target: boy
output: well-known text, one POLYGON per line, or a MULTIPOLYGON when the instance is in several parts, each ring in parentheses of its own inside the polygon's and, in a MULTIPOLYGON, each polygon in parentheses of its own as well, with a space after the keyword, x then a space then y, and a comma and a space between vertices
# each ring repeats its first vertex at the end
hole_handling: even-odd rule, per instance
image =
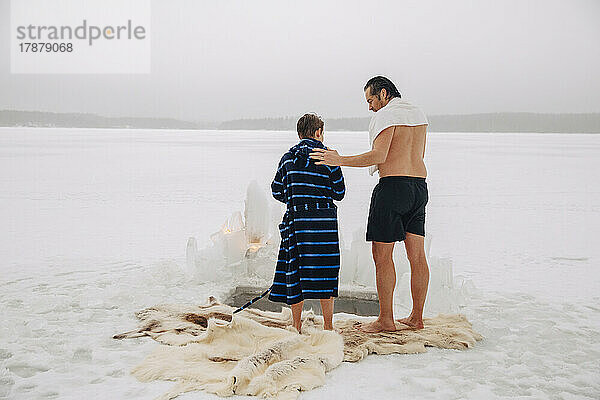
POLYGON ((293 325, 300 333, 301 327, 301 315, 304 299, 320 299, 324 322, 324 329, 332 330, 333 298, 338 296, 338 279, 340 264, 340 255, 338 234, 337 209, 332 200, 342 201, 345 193, 345 186, 341 168, 318 165, 308 156, 313 148, 326 148, 323 144, 323 122, 316 114, 306 114, 298 120, 297 127, 300 142, 283 155, 279 163, 277 172, 271 186, 274 198, 286 204, 287 209, 279 228, 282 239, 272 288, 269 297, 270 301, 283 302, 292 306, 293 325))

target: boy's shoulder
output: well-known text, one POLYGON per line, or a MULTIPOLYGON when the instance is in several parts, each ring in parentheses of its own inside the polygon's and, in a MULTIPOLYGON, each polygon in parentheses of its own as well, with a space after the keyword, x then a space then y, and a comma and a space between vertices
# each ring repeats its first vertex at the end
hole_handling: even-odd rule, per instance
POLYGON ((279 163, 280 165, 284 162, 288 160, 293 160, 293 156, 291 152, 288 149, 281 157, 279 163))
POLYGON ((288 150, 284 152, 281 158, 281 160, 284 160, 293 158, 293 155, 291 151, 289 150, 288 150))
POLYGON ((281 157, 277 167, 278 170, 282 170, 285 174, 285 171, 284 166, 287 164, 292 163, 294 162, 293 155, 288 151, 281 156, 281 157))

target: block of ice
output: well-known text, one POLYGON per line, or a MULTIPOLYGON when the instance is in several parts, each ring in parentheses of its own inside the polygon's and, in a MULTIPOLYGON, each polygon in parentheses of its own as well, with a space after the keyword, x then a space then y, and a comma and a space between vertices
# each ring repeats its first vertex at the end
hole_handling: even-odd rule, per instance
POLYGON ((364 240, 364 236, 359 233, 355 232, 350 250, 351 258, 354 260, 356 268, 356 272, 354 284, 374 288, 375 286, 375 267, 371 252, 371 245, 364 240))
POLYGON ((247 194, 245 204, 245 224, 246 238, 248 243, 262 243, 267 240, 269 233, 270 213, 268 201, 266 194, 254 179, 249 185, 247 189, 247 194))
POLYGON ((196 256, 198 252, 197 243, 195 237, 189 237, 186 248, 186 261, 187 269, 190 273, 196 269, 196 256))

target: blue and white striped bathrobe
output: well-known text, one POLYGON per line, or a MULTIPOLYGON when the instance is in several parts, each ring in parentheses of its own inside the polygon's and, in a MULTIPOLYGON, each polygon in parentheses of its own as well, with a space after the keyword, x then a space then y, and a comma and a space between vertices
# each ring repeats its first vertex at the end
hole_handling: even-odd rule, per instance
POLYGON ((341 168, 318 165, 308 156, 314 147, 325 148, 321 141, 314 139, 303 139, 283 155, 271 186, 274 198, 286 204, 287 209, 279 228, 282 239, 272 288, 269 297, 271 301, 294 304, 306 299, 323 299, 338 296, 338 279, 340 264, 337 209, 332 200, 342 200, 345 194, 345 186, 341 168))

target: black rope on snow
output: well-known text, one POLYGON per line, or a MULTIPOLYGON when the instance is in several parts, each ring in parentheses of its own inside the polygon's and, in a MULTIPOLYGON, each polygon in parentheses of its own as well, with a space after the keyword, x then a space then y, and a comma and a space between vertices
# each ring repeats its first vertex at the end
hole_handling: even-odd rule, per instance
POLYGON ((245 309, 257 301, 264 297, 271 291, 272 287, 272 285, 270 288, 265 291, 265 292, 251 300, 239 308, 234 311, 233 310, 233 314, 237 313, 245 309))

